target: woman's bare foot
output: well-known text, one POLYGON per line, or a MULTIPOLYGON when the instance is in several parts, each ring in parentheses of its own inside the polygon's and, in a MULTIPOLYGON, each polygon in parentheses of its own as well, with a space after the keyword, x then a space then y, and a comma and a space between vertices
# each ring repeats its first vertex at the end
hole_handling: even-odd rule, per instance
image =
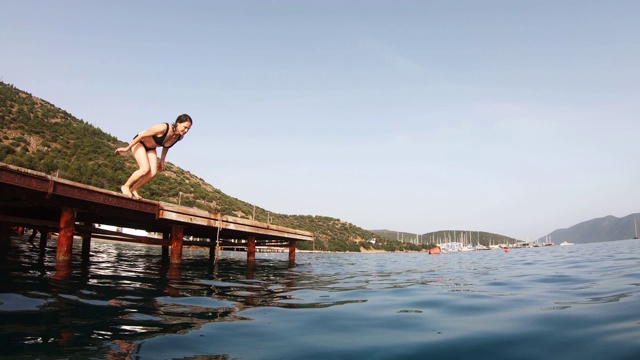
POLYGON ((130 191, 129 187, 125 185, 124 185, 120 187, 123 194, 129 197, 132 197, 132 193, 130 191))
POLYGON ((136 192, 138 191, 134 191, 132 192, 131 193, 133 198, 137 200, 139 200, 143 198, 136 192))

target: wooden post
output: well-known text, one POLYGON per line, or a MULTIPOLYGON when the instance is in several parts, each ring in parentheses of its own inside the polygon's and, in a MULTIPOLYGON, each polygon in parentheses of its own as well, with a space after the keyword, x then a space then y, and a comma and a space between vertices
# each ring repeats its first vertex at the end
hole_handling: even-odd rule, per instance
POLYGON ((85 233, 81 235, 82 239, 82 260, 87 262, 90 258, 91 237, 91 233, 85 233))
POLYGON ((38 231, 34 228, 33 227, 30 236, 28 238, 28 242, 32 244, 34 244, 35 235, 36 236, 38 231))
POLYGON ((178 225, 172 225, 171 242, 171 247, 170 262, 176 264, 181 263, 184 232, 183 227, 178 225))
POLYGON ((256 237, 254 236, 249 236, 247 242, 247 261, 248 265, 252 265, 251 266, 255 264, 256 248, 256 237))
MULTIPOLYGON (((48 239, 48 229, 44 228, 39 228, 38 231, 40 233, 39 242, 39 248, 41 252, 45 252, 48 239)), ((35 229, 34 232, 36 231, 35 229)))
POLYGON ((8 251, 10 247, 10 243, 11 225, 8 223, 0 223, 0 255, 1 257, 5 257, 8 253, 8 251))
POLYGON ((24 227, 22 226, 18 226, 17 230, 17 234, 20 238, 21 237, 24 235, 24 227))
POLYGON ((4 222, 0 222, 0 235, 5 239, 9 239, 11 235, 12 231, 12 228, 10 223, 4 222))
POLYGON ((180 264, 178 263, 170 263, 167 275, 168 280, 179 280, 181 276, 181 271, 180 264))
POLYGON ((60 332, 60 336, 58 341, 58 345, 62 347, 67 347, 72 345, 76 339, 77 338, 73 329, 67 328, 66 329, 62 329, 60 332))
POLYGON ((291 262, 295 262, 296 246, 296 240, 290 240, 289 245, 289 261, 291 262))
MULTIPOLYGON (((162 251, 161 256, 162 260, 167 260, 169 257, 169 246, 163 245, 162 246, 162 251)), ((163 233, 163 239, 167 240, 170 239, 170 234, 168 233, 163 233)))
POLYGON ((70 262, 71 258, 73 243, 73 236, 75 225, 75 210, 67 207, 63 207, 60 220, 57 248, 56 259, 57 262, 70 262))
POLYGON ((72 273, 71 266, 70 262, 64 262, 58 261, 55 266, 56 271, 55 272, 53 276, 54 279, 59 280, 63 280, 68 278, 71 274, 72 273))

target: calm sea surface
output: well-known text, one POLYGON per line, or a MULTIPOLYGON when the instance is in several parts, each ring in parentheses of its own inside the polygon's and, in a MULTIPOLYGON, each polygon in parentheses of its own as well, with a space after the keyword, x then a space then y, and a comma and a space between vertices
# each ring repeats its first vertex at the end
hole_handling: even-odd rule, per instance
POLYGON ((75 250, 71 269, 55 268, 55 241, 51 241, 44 255, 23 239, 15 239, 0 261, 0 359, 10 359, 461 359, 640 359, 640 239, 570 246, 456 253, 429 255, 424 253, 392 254, 320 254, 298 253, 295 266, 288 263, 286 254, 257 254, 256 267, 248 271, 244 253, 224 253, 216 268, 208 262, 208 251, 184 250, 184 263, 177 269, 161 261, 160 248, 93 241, 91 263, 82 264, 79 245, 75 250))

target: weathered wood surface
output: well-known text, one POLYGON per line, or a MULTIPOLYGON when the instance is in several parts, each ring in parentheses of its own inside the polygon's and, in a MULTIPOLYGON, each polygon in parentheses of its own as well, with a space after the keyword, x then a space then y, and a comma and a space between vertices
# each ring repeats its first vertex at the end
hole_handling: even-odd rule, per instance
MULTIPOLYGON (((314 233, 221 214, 173 204, 148 200, 136 200, 119 193, 74 182, 31 170, 0 163, 0 222, 36 227, 46 227, 54 229, 60 222, 63 208, 75 210, 75 221, 79 224, 102 224, 118 227, 144 230, 152 233, 171 234, 175 226, 182 226, 182 234, 186 237, 227 240, 231 239, 246 245, 246 240, 252 237, 256 239, 257 245, 271 245, 288 244, 292 241, 310 241, 314 239, 314 233)), ((171 241, 126 235, 126 241, 167 245, 171 241)), ((97 238, 113 236, 107 235, 94 227, 79 226, 74 233, 91 232, 97 238)), ((201 244, 202 242, 185 242, 185 244, 201 244)))

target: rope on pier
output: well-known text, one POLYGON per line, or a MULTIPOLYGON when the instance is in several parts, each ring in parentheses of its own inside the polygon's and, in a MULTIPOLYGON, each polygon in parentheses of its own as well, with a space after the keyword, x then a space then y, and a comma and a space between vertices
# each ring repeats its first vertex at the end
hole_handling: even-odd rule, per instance
POLYGON ((221 222, 219 219, 218 223, 216 241, 216 245, 214 253, 214 265, 218 265, 217 264, 219 258, 219 254, 221 249, 220 244, 220 234, 221 226, 221 222))
POLYGON ((49 179, 49 184, 47 194, 45 198, 47 199, 45 200, 50 200, 51 197, 53 192, 54 186, 54 180, 52 176, 47 175, 47 176, 49 179))

